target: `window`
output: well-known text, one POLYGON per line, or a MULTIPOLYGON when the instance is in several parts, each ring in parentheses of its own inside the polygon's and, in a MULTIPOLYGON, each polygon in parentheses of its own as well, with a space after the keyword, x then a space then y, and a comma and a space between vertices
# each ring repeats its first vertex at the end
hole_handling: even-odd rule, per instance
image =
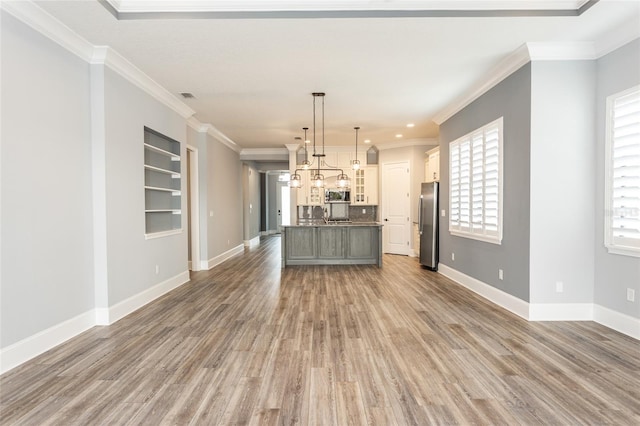
POLYGON ((449 163, 450 177, 450 211, 449 230, 451 234, 497 244, 501 244, 502 236, 502 152, 503 138, 502 133, 503 117, 450 143, 449 163))
POLYGON ((606 112, 605 197, 605 244, 611 253, 640 257, 640 85, 607 98, 606 112))

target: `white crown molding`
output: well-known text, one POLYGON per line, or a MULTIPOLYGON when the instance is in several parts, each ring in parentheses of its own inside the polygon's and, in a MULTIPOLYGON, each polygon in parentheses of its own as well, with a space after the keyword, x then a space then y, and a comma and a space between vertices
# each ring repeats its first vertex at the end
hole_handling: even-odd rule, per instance
POLYGON ((479 82, 477 86, 446 107, 433 117, 433 121, 439 125, 453 116, 525 64, 532 61, 595 60, 636 39, 640 38, 640 29, 637 25, 636 19, 631 19, 618 26, 615 31, 609 32, 596 42, 529 42, 521 46, 503 60, 488 73, 486 77, 479 82))
POLYGON ((599 58, 611 52, 636 39, 640 38, 640 26, 637 25, 637 19, 630 19, 622 24, 617 26, 615 31, 608 32, 599 39, 595 44, 595 52, 597 57, 599 58))
POLYGON ((207 133, 208 134, 215 139, 231 149, 239 154, 241 152, 241 148, 232 140, 212 125, 210 123, 205 125, 208 126, 207 133))
POLYGON ((94 46, 85 39, 31 1, 0 1, 0 8, 69 51, 89 63, 93 55, 94 46))
POLYGON ((413 0, 386 0, 382 2, 368 2, 349 0, 338 1, 316 0, 308 0, 303 2, 292 0, 192 0, 163 0, 159 1, 141 0, 106 0, 119 13, 179 12, 217 12, 240 11, 323 11, 330 10, 341 11, 364 10, 430 10, 434 11, 445 10, 472 10, 476 11, 515 10, 579 10, 588 0, 559 0, 551 1, 529 0, 413 0))
POLYGON ((210 125, 201 123, 200 121, 193 116, 192 116, 187 119, 187 125, 196 131, 202 133, 206 133, 208 130, 210 125))
POLYGON ((6 11, 34 29, 87 62, 93 64, 103 64, 109 67, 134 84, 185 118, 192 116, 195 112, 189 107, 114 50, 105 46, 94 46, 85 39, 31 1, 1 1, 0 6, 6 11))
POLYGON ((289 161, 289 152, 287 148, 249 148, 247 149, 242 149, 240 152, 240 160, 247 161, 289 161))
POLYGON ((426 138, 422 139, 414 139, 408 140, 387 142, 378 144, 370 144, 364 145, 366 147, 370 146, 374 146, 380 151, 391 149, 410 147, 423 146, 435 146, 439 144, 438 139, 432 138, 426 138))
POLYGON ((527 44, 521 46, 505 58, 487 74, 485 78, 481 80, 479 84, 465 95, 461 96, 440 112, 434 116, 433 120, 436 124, 440 125, 453 116, 514 72, 530 61, 527 44))
POLYGON ((181 101, 175 96, 113 49, 107 46, 95 46, 93 55, 90 61, 91 64, 104 64, 159 101, 185 118, 191 117, 196 112, 181 101))
POLYGON ((530 61, 551 61, 574 60, 591 60, 596 59, 595 46, 593 42, 554 42, 550 43, 544 42, 530 42, 526 44, 530 61))
POLYGON ((198 132, 202 133, 206 133, 215 139, 228 147, 239 154, 241 149, 238 145, 212 125, 208 123, 202 123, 195 117, 192 116, 187 119, 187 125, 198 132))
POLYGON ((485 78, 480 80, 480 83, 466 94, 462 96, 448 106, 435 116, 433 120, 436 124, 440 125, 484 94, 513 73, 529 62, 534 61, 567 60, 592 60, 597 58, 594 42, 569 42, 557 43, 535 42, 525 44, 521 46, 505 58, 487 74, 485 78))

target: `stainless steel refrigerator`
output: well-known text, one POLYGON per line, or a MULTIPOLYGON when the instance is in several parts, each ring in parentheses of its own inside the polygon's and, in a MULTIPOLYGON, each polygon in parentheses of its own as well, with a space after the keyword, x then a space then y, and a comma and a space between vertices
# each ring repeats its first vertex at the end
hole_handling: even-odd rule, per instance
POLYGON ((419 216, 420 254, 420 264, 432 270, 437 270, 439 257, 438 256, 439 247, 438 242, 438 212, 439 182, 421 183, 421 193, 419 203, 419 216))

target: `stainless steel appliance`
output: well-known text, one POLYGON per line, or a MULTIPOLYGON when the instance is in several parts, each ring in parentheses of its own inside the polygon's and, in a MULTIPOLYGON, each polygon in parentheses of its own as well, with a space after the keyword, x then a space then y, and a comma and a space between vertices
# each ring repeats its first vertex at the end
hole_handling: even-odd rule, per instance
POLYGON ((325 190, 325 203, 350 203, 350 189, 343 189, 329 188, 325 190))
POLYGON ((421 183, 421 193, 419 203, 419 223, 420 245, 420 264, 432 270, 437 270, 439 258, 438 255, 439 248, 438 239, 438 229, 439 225, 438 218, 438 214, 439 182, 421 183))

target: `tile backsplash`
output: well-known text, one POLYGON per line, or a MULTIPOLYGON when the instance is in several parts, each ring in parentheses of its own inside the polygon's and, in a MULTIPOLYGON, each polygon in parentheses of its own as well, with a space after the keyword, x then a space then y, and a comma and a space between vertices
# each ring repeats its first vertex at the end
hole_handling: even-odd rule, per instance
MULTIPOLYGON (((378 220, 377 213, 378 206, 355 206, 351 205, 349 208, 349 218, 354 222, 374 222, 378 220)), ((298 206, 298 219, 315 219, 319 220, 323 219, 325 213, 324 206, 298 206)))

